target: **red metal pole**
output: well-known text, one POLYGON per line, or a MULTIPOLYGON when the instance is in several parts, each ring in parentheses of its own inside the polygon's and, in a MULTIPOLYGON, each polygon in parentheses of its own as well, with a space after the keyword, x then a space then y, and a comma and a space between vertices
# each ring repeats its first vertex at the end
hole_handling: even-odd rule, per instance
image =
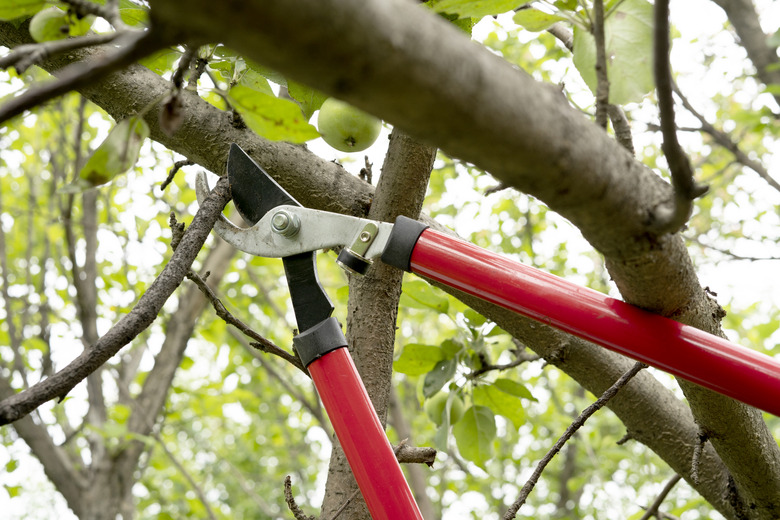
POLYGON ((563 279, 427 228, 418 239, 411 256, 411 271, 415 272, 607 348, 776 415, 780 417, 780 362, 770 357, 695 328, 643 310, 590 289, 578 286, 563 279))
POLYGON ((310 373, 371 514, 373 520, 422 520, 422 516, 402 472, 398 462, 347 348, 338 348, 312 362, 308 367, 310 373))

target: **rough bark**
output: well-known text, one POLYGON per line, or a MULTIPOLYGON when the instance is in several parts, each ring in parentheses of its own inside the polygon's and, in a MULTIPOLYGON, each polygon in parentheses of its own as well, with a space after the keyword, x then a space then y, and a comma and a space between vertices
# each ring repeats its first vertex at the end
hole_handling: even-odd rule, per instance
MULTIPOLYGON (((335 96, 341 97, 455 156, 474 163, 509 185, 536 196, 574 223, 593 246, 606 256, 609 272, 627 302, 719 334, 718 313, 699 284, 692 264, 679 235, 656 236, 648 231, 648 218, 660 204, 667 204, 673 195, 669 187, 599 128, 562 101, 555 91, 471 42, 445 21, 406 1, 351 1, 335 2, 308 1, 251 3, 234 1, 218 7, 203 1, 196 2, 199 16, 187 20, 191 37, 219 40, 269 66, 335 96), (229 35, 215 33, 216 27, 233 27, 229 35)), ((741 502, 758 517, 774 518, 780 508, 780 497, 773 496, 780 480, 780 451, 757 411, 683 382, 696 417, 722 455, 737 485, 732 501, 741 502), (755 467, 744 462, 766 461, 762 468, 770 473, 762 482, 755 482, 755 467)), ((166 29, 174 25, 179 13, 175 1, 157 0, 153 5, 156 21, 166 29)))
MULTIPOLYGON (((381 421, 385 424, 390 400, 396 321, 403 272, 377 261, 363 277, 350 276, 350 290, 347 321, 347 336, 351 353, 381 421)), ((390 144, 368 218, 383 221, 394 221, 398 214, 414 218, 419 216, 437 149, 419 143, 395 129, 391 135, 390 144)), ((334 442, 321 518, 331 518, 347 498, 353 494, 357 486, 338 443, 334 442)), ((341 514, 340 518, 351 519, 370 518, 361 496, 356 498, 341 514)))
MULTIPOLYGON (((499 178, 541 198, 580 227, 587 238, 607 256, 612 273, 627 300, 666 314, 683 316, 680 309, 698 312, 710 328, 716 325, 711 306, 697 283, 687 255, 677 237, 649 237, 644 231, 644 219, 650 209, 670 196, 670 188, 572 112, 544 88, 494 57, 490 57, 434 19, 397 2, 387 2, 387 10, 370 1, 363 5, 310 5, 298 2, 218 6, 195 2, 187 25, 202 37, 224 41, 227 36, 234 47, 329 92, 340 95, 398 125, 490 170, 499 178), (485 107, 475 116, 473 106, 485 107), (242 30, 251 20, 254 27, 242 30)), ((267 142, 231 126, 226 116, 191 96, 185 98, 186 127, 173 138, 164 137, 150 117, 154 138, 218 173, 222 171, 230 140, 248 148, 302 203, 312 207, 361 214, 371 197, 370 189, 298 147, 267 142)), ((124 115, 147 103, 166 88, 166 83, 142 68, 133 67, 127 72, 84 88, 83 92, 114 115, 124 115)), ((725 414, 717 418, 726 437, 742 443, 739 433, 753 434, 756 413, 737 421, 725 414)), ((777 446, 761 445, 769 438, 763 432, 760 439, 747 439, 739 451, 773 459, 777 446)), ((676 451, 677 437, 655 440, 655 446, 670 464, 682 465, 687 460, 676 451)), ((163 26, 179 27, 175 2, 156 1, 154 7, 163 26)), ((621 416, 630 430, 648 416, 647 402, 641 402, 621 416)), ((706 483, 696 486, 711 503, 727 490, 720 483, 708 489, 706 483)), ((694 424, 658 408, 657 415, 666 423, 694 424)), ((20 37, 4 23, 1 38, 12 45, 20 44, 20 37)), ((584 349, 577 353, 596 365, 595 358, 609 353, 584 349)), ((607 379, 594 370, 588 377, 594 385, 607 379)), ((710 406, 716 416, 723 405, 710 406)), ((749 469, 739 467, 735 479, 749 469)))
MULTIPOLYGON (((219 40, 245 54, 292 77, 355 104, 455 156, 480 166, 508 185, 536 196, 579 228, 587 240, 605 256, 610 274, 627 302, 719 334, 719 313, 699 284, 692 264, 679 235, 656 236, 648 231, 648 218, 660 204, 667 204, 673 196, 670 187, 595 125, 562 101, 556 92, 471 42, 445 21, 404 0, 368 1, 227 2, 216 5, 200 0, 191 5, 198 13, 189 19, 185 36, 198 40, 219 40), (218 32, 219 27, 232 27, 231 33, 218 32)), ((774 496, 780 482, 780 452, 758 411, 683 382, 696 417, 722 455, 736 483, 735 502, 743 502, 756 518, 774 518, 780 510, 780 497, 774 496), (755 480, 755 467, 744 462, 767 461, 761 469, 770 472, 760 483, 755 480)), ((158 0, 153 3, 154 20, 163 28, 180 27, 176 1, 158 0)))

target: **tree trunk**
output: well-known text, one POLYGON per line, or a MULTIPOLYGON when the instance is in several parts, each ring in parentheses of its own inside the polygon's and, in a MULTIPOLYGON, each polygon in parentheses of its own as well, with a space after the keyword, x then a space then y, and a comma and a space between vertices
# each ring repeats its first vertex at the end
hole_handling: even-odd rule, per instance
MULTIPOLYGON (((390 398, 397 310, 403 272, 377 261, 363 277, 350 275, 350 293, 348 306, 347 335, 351 353, 381 421, 385 425, 390 398)), ((395 130, 391 133, 390 144, 377 188, 375 198, 367 218, 383 221, 393 221, 398 214, 414 218, 419 215, 436 152, 433 148, 423 145, 395 130)), ((334 442, 321 518, 331 518, 347 499, 355 493, 357 485, 338 443, 334 442)), ((340 519, 371 519, 359 494, 341 514, 340 519)))

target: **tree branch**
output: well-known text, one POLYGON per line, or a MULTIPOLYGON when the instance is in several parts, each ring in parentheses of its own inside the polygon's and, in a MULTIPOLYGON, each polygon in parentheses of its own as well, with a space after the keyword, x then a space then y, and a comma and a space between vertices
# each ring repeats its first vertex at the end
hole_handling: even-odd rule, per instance
POLYGON ((308 375, 308 372, 303 365, 299 357, 288 352, 256 332, 227 310, 227 309, 211 288, 209 287, 201 277, 192 271, 189 271, 186 276, 195 283, 211 303, 218 317, 222 319, 228 324, 233 326, 245 335, 255 341, 251 345, 264 352, 278 356, 308 375))
POLYGON ((605 44, 604 17, 604 7, 603 0, 594 0, 593 5, 594 20, 591 30, 594 37, 596 50, 596 63, 595 67, 597 80, 596 107, 596 113, 595 118, 596 124, 606 130, 608 121, 609 91, 610 87, 607 72, 607 64, 605 44))
POLYGON ((172 463, 188 483, 197 496, 199 501, 203 505, 210 520, 216 520, 217 518, 209 503, 209 502, 202 488, 197 483, 188 471, 167 447, 158 432, 153 435, 158 444, 172 463))
POLYGON ((593 414, 604 406, 611 399, 641 370, 647 366, 641 363, 636 363, 631 369, 624 374, 592 404, 585 409, 573 422, 543 458, 539 462, 531 476, 521 490, 518 498, 503 516, 504 520, 510 520, 514 518, 532 490, 546 467, 553 458, 574 434, 593 414))
POLYGON ((23 94, 8 101, 0 107, 0 124, 48 100, 91 83, 105 76, 130 64, 164 46, 163 42, 152 31, 133 31, 121 35, 115 40, 119 47, 95 60, 90 62, 77 62, 59 72, 59 79, 47 82, 31 88, 23 94))
POLYGON ((22 392, 0 401, 0 426, 20 419, 45 402, 53 398, 65 396, 72 388, 109 359, 153 322, 165 302, 181 282, 225 205, 230 199, 230 191, 226 178, 221 178, 199 209, 178 247, 160 274, 140 299, 132 310, 115 325, 90 349, 86 350, 68 365, 50 377, 22 392))
POLYGON ((692 131, 701 131, 711 136, 714 141, 733 154, 737 162, 744 165, 758 173, 770 186, 779 191, 780 191, 780 183, 773 178, 761 162, 752 159, 740 149, 739 145, 726 133, 716 128, 701 114, 694 108, 686 96, 683 95, 676 84, 673 84, 674 91, 680 99, 685 109, 700 121, 701 128, 689 129, 692 131))
MULTIPOLYGON (((737 34, 739 42, 746 51, 757 71, 758 77, 765 85, 780 84, 780 67, 777 66, 780 61, 776 49, 769 45, 767 35, 763 32, 753 0, 714 0, 712 1, 723 9, 737 34)), ((780 94, 776 93, 773 97, 780 106, 780 94)))
MULTIPOLYGON (((580 228, 587 239, 605 255, 611 275, 627 301, 718 334, 718 326, 680 237, 647 235, 645 214, 671 195, 671 189, 599 129, 561 101, 559 92, 538 83, 477 46, 437 17, 399 0, 290 1, 281 3, 251 3, 252 18, 238 14, 249 5, 235 0, 217 6, 204 0, 195 0, 187 30, 202 39, 231 40, 233 47, 260 61, 273 62, 279 70, 332 94, 338 92, 348 100, 449 149, 495 174, 498 179, 540 198, 580 228), (295 31, 303 15, 340 22, 334 25, 317 24, 304 34, 295 31), (305 41, 329 41, 312 55, 305 41), (488 110, 476 121, 472 112, 476 102, 488 110), (561 140, 560 135, 578 135, 577 140, 561 140)), ((370 186, 300 147, 264 140, 246 130, 232 127, 228 116, 186 90, 183 94, 185 124, 174 137, 165 136, 155 118, 147 117, 154 139, 211 170, 223 172, 230 142, 237 142, 304 206, 365 217, 373 192, 370 186)), ((640 377, 642 384, 610 403, 635 438, 663 456, 676 471, 687 476, 692 443, 697 428, 688 409, 652 377, 640 377)), ((627 361, 590 344, 449 289, 448 290, 540 353, 563 350, 567 355, 555 363, 597 395, 608 385, 608 376, 627 361)), ((702 420, 740 455, 729 462, 736 480, 750 480, 757 460, 775 461, 778 449, 763 441, 770 438, 758 413, 708 394, 693 396, 693 407, 710 412, 702 420)), ((80 89, 115 118, 125 117, 163 97, 170 84, 145 68, 133 65, 128 71, 80 89)), ((702 459, 712 479, 694 487, 725 515, 733 517, 731 504, 723 498, 729 473, 709 447, 702 459)), ((180 28, 180 3, 158 0, 155 5, 161 20, 180 28)), ((0 41, 11 47, 28 42, 29 35, 10 24, 1 24, 0 41)), ((84 49, 44 64, 50 70, 79 59, 90 59, 94 54, 84 49)), ((770 464, 766 470, 770 483, 779 473, 770 464)))
POLYGON ((26 69, 43 61, 52 56, 87 47, 99 46, 114 41, 121 33, 113 32, 104 34, 92 34, 81 37, 50 41, 41 43, 21 45, 0 59, 0 69, 5 69, 13 66, 19 74, 23 73, 26 69))
POLYGON ((669 25, 669 0, 657 0, 654 9, 654 71, 658 101, 661 129, 663 137, 662 149, 670 169, 674 191, 674 197, 670 207, 668 203, 659 205, 651 215, 650 227, 657 233, 674 233, 684 226, 692 211, 692 201, 706 192, 708 188, 696 184, 690 163, 685 153, 677 140, 673 98, 672 93, 672 78, 669 59, 670 48, 669 25))
POLYGON ((666 484, 653 503, 646 511, 640 519, 641 520, 648 520, 654 516, 660 518, 659 508, 673 487, 681 480, 681 476, 679 474, 675 474, 666 484))

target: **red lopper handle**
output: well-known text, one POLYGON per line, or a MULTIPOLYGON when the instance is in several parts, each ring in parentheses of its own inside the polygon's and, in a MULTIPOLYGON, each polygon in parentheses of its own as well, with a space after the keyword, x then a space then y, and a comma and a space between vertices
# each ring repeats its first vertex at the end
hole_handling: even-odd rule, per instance
POLYGON ((555 276, 427 228, 420 236, 411 254, 411 271, 435 280, 592 342, 768 412, 780 417, 780 362, 770 357, 695 328, 643 310, 590 289, 582 287, 555 276))
POLYGON ((339 348, 329 352, 307 366, 310 373, 373 519, 378 520, 422 520, 422 516, 402 472, 398 462, 347 348, 339 348))

